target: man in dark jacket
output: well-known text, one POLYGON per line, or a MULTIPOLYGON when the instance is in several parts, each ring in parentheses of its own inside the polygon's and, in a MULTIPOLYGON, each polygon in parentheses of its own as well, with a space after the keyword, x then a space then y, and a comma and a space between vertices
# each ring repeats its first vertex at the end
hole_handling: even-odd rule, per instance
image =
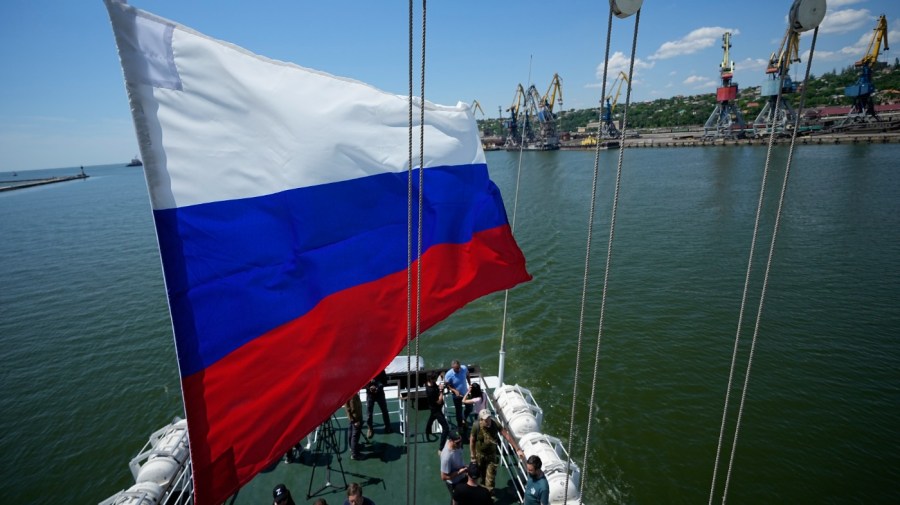
POLYGON ((381 410, 385 427, 385 433, 392 433, 393 431, 389 415, 384 389, 388 381, 387 373, 383 370, 367 384, 367 422, 368 428, 367 437, 371 439, 374 435, 373 426, 373 414, 376 402, 381 410))

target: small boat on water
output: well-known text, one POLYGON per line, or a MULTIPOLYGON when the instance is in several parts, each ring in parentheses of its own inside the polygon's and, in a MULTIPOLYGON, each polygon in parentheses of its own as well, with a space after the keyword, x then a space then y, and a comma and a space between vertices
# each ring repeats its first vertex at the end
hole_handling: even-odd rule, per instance
POLYGON ((128 167, 143 166, 143 164, 139 157, 135 156, 126 166, 128 167))

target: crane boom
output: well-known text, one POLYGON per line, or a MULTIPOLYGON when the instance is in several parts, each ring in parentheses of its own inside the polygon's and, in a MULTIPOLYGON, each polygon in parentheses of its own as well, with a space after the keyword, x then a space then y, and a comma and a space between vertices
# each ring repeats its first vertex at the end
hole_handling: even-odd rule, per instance
POLYGON ((561 79, 558 74, 555 73, 547 90, 547 91, 543 97, 543 101, 552 113, 554 109, 557 95, 558 93, 560 106, 562 106, 563 99, 561 79))
POLYGON ((724 56, 722 61, 720 64, 720 72, 723 82, 726 77, 730 79, 734 71, 734 62, 730 60, 730 48, 732 47, 730 42, 731 32, 725 32, 722 37, 723 41, 724 56))
POLYGON ((473 116, 476 110, 480 110, 482 114, 482 116, 486 116, 480 104, 476 98, 469 107, 473 110, 473 116))
POLYGON ((619 74, 614 81, 610 89, 616 88, 616 92, 610 104, 610 98, 608 95, 605 100, 609 108, 610 115, 613 112, 616 105, 622 89, 623 84, 629 83, 628 76, 622 71, 620 71, 619 74))
POLYGON ((776 74, 784 76, 789 74, 790 64, 801 61, 798 54, 799 42, 799 32, 789 28, 786 32, 783 38, 779 49, 770 56, 769 63, 766 72, 768 74, 776 74))
POLYGON ((881 45, 883 41, 885 51, 889 50, 887 35, 888 30, 886 18, 884 14, 882 14, 876 24, 873 36, 869 43, 866 53, 863 58, 855 63, 855 67, 867 66, 871 66, 876 63, 881 49, 881 45))
POLYGON ((512 117, 517 117, 519 113, 519 109, 525 100, 525 90, 520 82, 517 87, 512 103, 507 111, 512 113, 512 117))

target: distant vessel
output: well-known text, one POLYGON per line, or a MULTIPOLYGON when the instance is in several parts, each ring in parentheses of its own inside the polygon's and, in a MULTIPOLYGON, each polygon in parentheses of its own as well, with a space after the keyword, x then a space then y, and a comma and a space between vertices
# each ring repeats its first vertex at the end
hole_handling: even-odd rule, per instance
POLYGON ((141 160, 136 156, 125 166, 129 167, 138 166, 142 166, 143 164, 141 160))

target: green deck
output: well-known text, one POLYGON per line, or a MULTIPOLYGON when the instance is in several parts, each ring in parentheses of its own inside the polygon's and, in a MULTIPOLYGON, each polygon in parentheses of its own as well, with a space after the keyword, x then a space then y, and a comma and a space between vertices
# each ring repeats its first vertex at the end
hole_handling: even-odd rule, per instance
MULTIPOLYGON (((411 430, 406 439, 400 432, 401 402, 395 386, 386 390, 393 430, 391 434, 385 434, 379 408, 375 408, 375 433, 371 440, 366 440, 365 429, 361 441, 363 460, 351 460, 348 443, 348 428, 346 415, 342 409, 336 412, 332 422, 337 450, 336 455, 325 443, 313 441, 310 436, 301 443, 304 449, 296 460, 289 463, 280 462, 258 476, 225 503, 237 505, 246 504, 257 505, 271 503, 273 487, 282 482, 287 486, 297 504, 310 504, 317 498, 324 498, 329 505, 342 504, 346 498, 345 483, 356 482, 363 486, 365 496, 370 498, 378 505, 414 503, 431 505, 450 502, 450 494, 440 478, 440 461, 438 453, 439 435, 425 436, 425 424, 429 415, 427 410, 409 411, 409 424, 420 429, 411 430), (323 452, 316 452, 318 446, 323 452)), ((504 463, 498 466, 494 503, 501 504, 521 503, 514 480, 504 463)), ((452 429, 456 429, 454 409, 450 404, 447 411, 447 417, 452 429)), ((463 447, 464 461, 468 462, 469 447, 463 447)), ((468 433, 461 433, 464 444, 468 446, 468 433)), ((503 461, 516 463, 514 458, 503 461)))

